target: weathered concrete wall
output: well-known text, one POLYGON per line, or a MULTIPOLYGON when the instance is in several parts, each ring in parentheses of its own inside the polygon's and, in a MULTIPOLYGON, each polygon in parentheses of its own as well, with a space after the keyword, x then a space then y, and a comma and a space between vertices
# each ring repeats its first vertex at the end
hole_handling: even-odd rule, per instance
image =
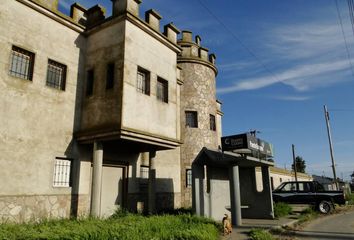
POLYGON ((124 52, 124 41, 125 29, 124 22, 120 21, 106 27, 100 26, 96 28, 94 32, 90 33, 87 39, 87 52, 85 70, 87 82, 87 70, 94 70, 93 94, 90 96, 83 96, 83 110, 81 122, 81 131, 102 131, 114 129, 119 129, 121 120, 122 77, 124 52), (114 84, 113 89, 106 89, 107 64, 114 63, 114 84))
POLYGON ((150 135, 155 135, 159 137, 178 140, 177 125, 179 125, 179 119, 177 119, 177 113, 179 110, 177 106, 177 54, 159 41, 132 23, 126 21, 126 32, 124 62, 124 74, 122 120, 122 127, 135 130, 150 135), (150 72, 150 95, 148 95, 138 92, 136 88, 137 80, 137 72, 138 66, 143 68, 150 72), (157 99, 156 92, 157 77, 161 77, 168 82, 168 104, 157 99))
POLYGON ((51 214, 60 216, 68 213, 67 207, 71 201, 65 197, 61 199, 61 195, 68 196, 72 193, 72 188, 53 188, 53 173, 55 157, 66 157, 75 158, 77 153, 73 147, 73 131, 78 125, 79 101, 80 89, 78 89, 81 80, 80 69, 83 65, 83 51, 85 47, 85 39, 79 33, 36 11, 16 1, 8 1, 1 2, 0 9, 0 90, 0 174, 1 178, 0 185, 0 202, 7 204, 7 209, 9 209, 9 204, 16 207, 3 211, 5 216, 9 212, 16 212, 21 207, 20 214, 11 215, 26 219, 37 211, 36 200, 27 200, 34 198, 29 196, 36 196, 40 198, 51 199, 45 196, 58 196, 61 205, 65 205, 58 214, 54 214, 51 208, 46 208, 51 214), (32 81, 22 79, 14 77, 9 74, 12 44, 35 53, 34 73, 32 81), (51 88, 46 86, 46 81, 48 58, 67 65, 66 87, 64 91, 51 88), (64 204, 65 200, 70 202, 64 204))

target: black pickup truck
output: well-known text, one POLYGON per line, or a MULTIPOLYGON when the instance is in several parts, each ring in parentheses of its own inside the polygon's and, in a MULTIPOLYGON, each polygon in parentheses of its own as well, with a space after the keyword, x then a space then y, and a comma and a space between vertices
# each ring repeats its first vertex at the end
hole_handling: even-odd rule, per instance
POLYGON ((331 212, 334 208, 335 204, 346 204, 345 195, 343 191, 326 191, 322 185, 315 181, 300 181, 296 182, 284 182, 277 188, 273 192, 273 202, 282 202, 292 204, 309 204, 313 205, 322 213, 326 214, 331 212))

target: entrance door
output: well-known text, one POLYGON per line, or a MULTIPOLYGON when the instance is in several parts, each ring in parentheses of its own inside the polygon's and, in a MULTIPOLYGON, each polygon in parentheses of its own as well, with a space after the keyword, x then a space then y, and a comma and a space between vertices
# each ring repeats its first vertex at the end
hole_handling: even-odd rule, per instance
POLYGON ((103 166, 102 175, 102 182, 101 205, 101 217, 108 217, 114 213, 116 209, 122 206, 123 194, 124 193, 123 189, 124 183, 123 185, 124 179, 124 171, 122 167, 108 166, 103 166))

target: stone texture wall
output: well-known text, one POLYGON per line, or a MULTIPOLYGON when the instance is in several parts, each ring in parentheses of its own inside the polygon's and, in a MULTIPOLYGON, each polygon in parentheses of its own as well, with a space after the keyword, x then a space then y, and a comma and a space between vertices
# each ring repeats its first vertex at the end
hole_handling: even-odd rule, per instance
POLYGON ((87 215, 88 211, 88 196, 83 195, 79 197, 72 197, 72 195, 34 195, 30 196, 23 195, 19 196, 0 196, 0 222, 15 222, 19 223, 21 222, 38 221, 44 219, 66 218, 70 217, 75 205, 79 215, 87 215))
POLYGON ((218 136, 217 131, 210 130, 210 114, 217 116, 216 90, 215 81, 215 73, 213 69, 205 65, 198 63, 185 62, 178 64, 182 69, 182 77, 184 81, 181 91, 181 129, 183 144, 181 147, 181 169, 182 207, 191 207, 191 188, 186 188, 186 169, 191 169, 191 165, 195 158, 203 147, 207 147, 211 149, 217 149, 218 145, 218 136), (198 128, 193 128, 185 127, 185 111, 198 111, 198 128))

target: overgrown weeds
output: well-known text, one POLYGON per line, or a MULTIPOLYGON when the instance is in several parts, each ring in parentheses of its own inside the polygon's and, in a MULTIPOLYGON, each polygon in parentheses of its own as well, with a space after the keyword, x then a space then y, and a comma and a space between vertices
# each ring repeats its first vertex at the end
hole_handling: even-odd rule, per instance
POLYGON ((274 204, 274 216, 277 218, 283 217, 291 214, 292 212, 292 208, 289 204, 281 202, 279 202, 274 204))
POLYGON ((149 239, 177 239, 175 240, 190 239, 211 240, 218 239, 220 231, 220 226, 212 220, 187 214, 181 214, 177 216, 172 215, 152 216, 145 216, 133 214, 123 211, 119 211, 110 218, 105 220, 92 218, 77 220, 72 219, 44 221, 39 223, 17 224, 4 224, 0 225, 0 239, 12 240, 27 239, 31 240, 38 239, 73 239, 77 240, 82 239, 92 240, 109 239, 134 240, 149 239))
POLYGON ((252 229, 249 234, 250 238, 250 239, 255 240, 274 240, 277 238, 274 238, 272 234, 268 231, 264 229, 252 229))

